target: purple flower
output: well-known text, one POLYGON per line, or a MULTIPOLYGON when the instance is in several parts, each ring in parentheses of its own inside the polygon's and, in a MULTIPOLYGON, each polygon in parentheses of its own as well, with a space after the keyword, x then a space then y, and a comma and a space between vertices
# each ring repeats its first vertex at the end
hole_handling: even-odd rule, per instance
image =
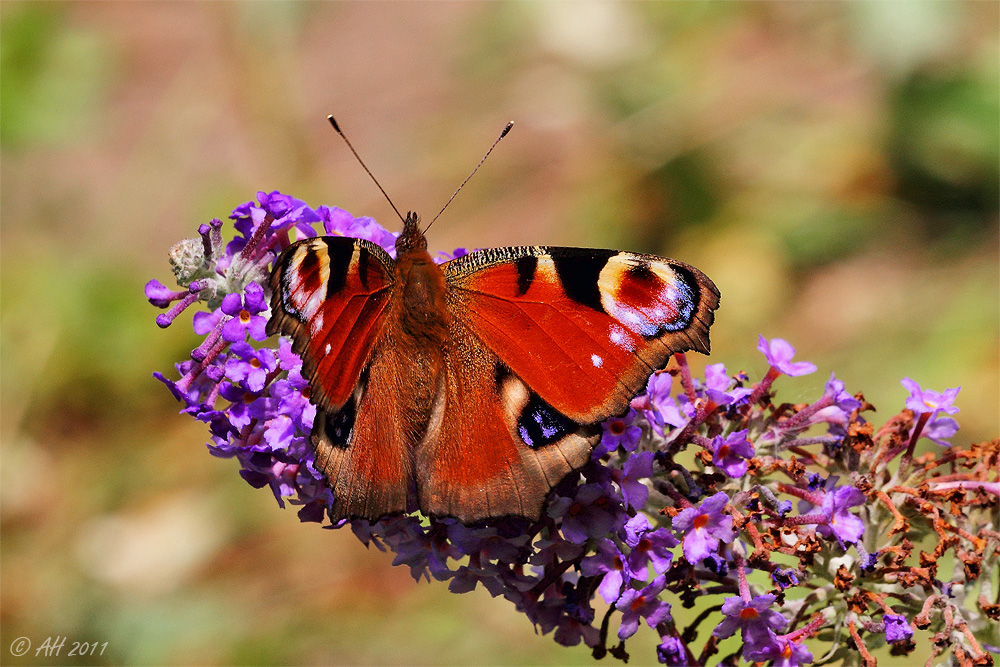
MULTIPOLYGON (((269 193, 258 191, 257 198, 260 208, 277 220, 291 215, 297 218, 300 211, 308 208, 304 202, 288 195, 284 195, 277 191, 273 191, 269 193)), ((311 235, 315 235, 314 229, 311 235)))
POLYGON ((724 363, 706 365, 705 372, 704 394, 717 405, 727 405, 738 402, 753 392, 749 387, 736 387, 732 390, 728 390, 733 381, 727 373, 724 363))
POLYGON ((670 394, 672 389, 673 377, 670 373, 664 372, 658 372, 652 374, 648 380, 645 395, 650 405, 650 409, 654 411, 658 411, 662 403, 670 398, 670 394))
POLYGON ((206 335, 216 328, 220 321, 225 315, 220 308, 209 312, 204 311, 200 311, 194 314, 193 319, 193 328, 195 333, 202 336, 206 335))
POLYGON ((604 600, 609 604, 613 604, 620 596, 623 583, 628 583, 631 579, 631 574, 626 568, 626 558, 618 549, 611 540, 603 539, 597 545, 596 553, 583 559, 581 563, 581 570, 584 576, 590 577, 604 575, 598 590, 604 600))
POLYGON ((832 373, 824 389, 824 396, 832 400, 834 406, 849 416, 855 409, 861 408, 861 402, 846 391, 844 383, 840 380, 836 379, 835 374, 832 373))
POLYGON ((720 541, 730 542, 735 539, 736 533, 732 527, 733 522, 732 517, 722 511, 729 500, 728 495, 724 492, 719 492, 704 500, 699 507, 692 507, 682 510, 673 520, 673 529, 683 541, 683 553, 689 563, 696 564, 718 551, 720 541))
POLYGON ((223 339, 228 342, 244 341, 248 331, 254 340, 263 341, 267 336, 265 330, 267 319, 258 314, 267 310, 267 305, 264 299, 263 289, 255 281, 247 284, 243 297, 235 293, 229 294, 223 299, 221 308, 223 312, 233 317, 223 325, 222 334, 223 339))
POLYGON ((747 460, 755 455, 754 445, 747 439, 748 429, 734 432, 725 438, 717 436, 712 440, 713 465, 731 478, 739 478, 746 474, 748 467, 747 460))
POLYGON ((432 577, 436 579, 445 578, 445 574, 450 572, 447 563, 447 557, 460 558, 462 553, 448 543, 431 539, 426 528, 422 525, 418 517, 410 515, 385 517, 377 523, 382 530, 382 536, 385 542, 396 555, 392 565, 408 565, 415 582, 425 577, 429 582, 432 577))
POLYGON ((806 409, 807 416, 806 423, 810 424, 824 422, 829 424, 831 433, 842 436, 846 435, 852 412, 861 407, 861 402, 846 392, 843 382, 835 378, 835 374, 832 373, 826 385, 823 397, 815 404, 806 409))
POLYGON ((841 486, 825 493, 822 505, 822 510, 829 518, 829 523, 817 526, 817 531, 825 537, 835 536, 843 543, 857 543, 864 531, 864 522, 848 510, 851 507, 863 504, 867 498, 862 492, 853 486, 841 486))
POLYGON ((948 414, 955 414, 960 410, 952 404, 962 387, 957 387, 946 390, 943 394, 930 390, 923 390, 918 383, 909 378, 904 378, 900 383, 911 393, 906 402, 906 407, 918 415, 930 413, 933 419, 939 411, 948 414))
POLYGON ((665 577, 661 575, 655 579, 642 589, 627 588, 622 594, 615 605, 618 610, 623 612, 618 637, 623 640, 632 636, 638 629, 640 619, 645 619, 650 628, 655 628, 657 624, 670 618, 670 605, 658 598, 665 586, 665 577))
POLYGON ((755 662, 773 661, 772 667, 797 667, 803 664, 811 663, 813 659, 811 652, 801 643, 780 636, 775 637, 773 641, 767 642, 759 648, 755 645, 748 644, 743 653, 744 659, 755 662))
POLYGON ((580 643, 581 639, 589 647, 597 646, 600 642, 600 630, 587 623, 584 623, 574 618, 564 616, 553 634, 553 640, 562 646, 574 646, 580 643))
POLYGON ((885 614, 883 618, 886 638, 886 642, 893 643, 906 640, 913 636, 913 631, 904 616, 892 614, 885 614))
POLYGON ((295 426, 293 421, 288 415, 280 414, 266 421, 263 437, 264 441, 272 451, 286 450, 292 447, 304 438, 295 426))
POLYGON ((316 211, 322 222, 326 233, 368 240, 380 246, 387 251, 390 255, 395 256, 395 245, 396 235, 380 225, 373 219, 369 217, 354 218, 350 213, 337 207, 319 206, 316 211))
POLYGON ((469 254, 469 250, 465 248, 455 248, 452 252, 438 251, 433 258, 435 263, 442 264, 469 254))
POLYGON ((633 453, 625 462, 621 477, 618 481, 625 505, 634 509, 641 509, 645 506, 649 496, 649 488, 640 480, 650 478, 653 474, 652 464, 653 466, 654 453, 650 451, 633 453))
POLYGON ((931 419, 921 432, 921 436, 928 438, 937 444, 947 447, 952 445, 947 439, 952 437, 958 431, 959 427, 958 422, 949 417, 944 416, 931 419))
POLYGON ((607 453, 615 450, 620 446, 626 451, 632 452, 636 447, 642 434, 642 429, 634 423, 636 416, 635 410, 630 408, 626 415, 609 419, 602 423, 603 432, 601 442, 595 449, 593 453, 593 459, 598 459, 607 453))
POLYGON ((677 636, 669 635, 664 637, 662 642, 657 648, 657 657, 659 662, 665 664, 669 667, 687 667, 689 663, 687 650, 683 642, 677 636))
POLYGON ((235 429, 240 430, 249 425, 252 419, 262 420, 267 418, 267 412, 269 405, 269 399, 251 391, 239 384, 222 383, 220 393, 222 397, 232 403, 227 410, 229 414, 231 423, 235 429))
POLYGON ((625 534, 625 542, 631 549, 627 559, 627 568, 634 578, 646 579, 646 571, 648 563, 652 563, 654 571, 657 575, 663 574, 670 566, 673 556, 671 549, 679 544, 677 540, 666 528, 653 528, 645 516, 640 513, 626 523, 624 528, 625 534))
POLYGON ((258 201, 262 210, 276 220, 280 222, 280 226, 287 229, 294 226, 305 236, 310 237, 315 236, 316 232, 311 223, 320 222, 320 216, 302 201, 288 195, 284 195, 277 191, 266 193, 261 191, 257 193, 258 201))
POLYGON ((723 640, 733 635, 737 629, 741 629, 744 642, 752 646, 754 650, 762 650, 769 645, 776 645, 776 637, 773 631, 783 629, 787 624, 787 620, 781 613, 770 608, 776 598, 771 594, 763 594, 746 601, 740 597, 728 597, 724 602, 721 611, 725 617, 713 631, 713 635, 723 640))
MULTIPOLYGON (((287 236, 287 232, 293 228, 298 229, 301 235, 307 237, 316 236, 312 224, 320 220, 317 213, 300 200, 277 192, 266 193, 262 191, 257 193, 258 202, 247 202, 235 208, 229 217, 234 221, 234 226, 242 235, 235 238, 225 246, 225 255, 220 258, 217 264, 219 270, 228 269, 237 254, 243 251, 255 231, 270 218, 265 234, 272 237, 278 228, 287 236)), ((275 249, 280 250, 282 246, 276 244, 275 249)))
POLYGON ((672 377, 669 373, 660 372, 652 374, 647 383, 646 390, 635 397, 631 403, 631 407, 641 413, 649 423, 654 433, 659 437, 663 437, 664 417, 663 419, 661 404, 665 401, 670 400, 669 396, 672 385, 672 377))
POLYGON ((676 428, 682 428, 690 421, 696 411, 694 405, 688 400, 686 396, 680 395, 676 401, 672 398, 668 397, 662 402, 661 409, 662 421, 676 428))
POLYGON ((580 544, 591 538, 601 538, 624 524, 626 519, 617 495, 609 482, 583 484, 577 487, 573 498, 557 496, 549 503, 548 515, 553 518, 562 518, 562 533, 567 540, 580 544))
POLYGON ((286 378, 277 380, 270 385, 269 392, 272 399, 277 402, 277 412, 282 415, 288 416, 302 433, 310 433, 316 413, 316 407, 309 402, 309 386, 298 371, 294 370, 289 372, 286 378))
POLYGON ((254 392, 259 392, 263 390, 268 373, 274 371, 276 367, 276 361, 274 351, 268 348, 257 350, 244 341, 237 341, 230 346, 231 355, 225 365, 225 375, 234 382, 241 382, 245 380, 247 388, 254 392))
POLYGON ((770 366, 774 369, 786 375, 793 377, 813 373, 818 368, 810 362, 791 362, 792 357, 796 354, 794 349, 785 339, 775 338, 769 342, 760 334, 758 345, 758 350, 764 354, 770 366))
POLYGON ((323 205, 316 208, 317 213, 322 221, 325 234, 330 235, 336 235, 349 236, 348 231, 354 224, 354 216, 345 210, 338 207, 328 207, 323 205))
POLYGON ((167 308, 172 302, 183 298, 189 294, 189 290, 174 291, 169 289, 157 280, 150 280, 145 286, 144 291, 147 298, 152 305, 161 308, 167 308))

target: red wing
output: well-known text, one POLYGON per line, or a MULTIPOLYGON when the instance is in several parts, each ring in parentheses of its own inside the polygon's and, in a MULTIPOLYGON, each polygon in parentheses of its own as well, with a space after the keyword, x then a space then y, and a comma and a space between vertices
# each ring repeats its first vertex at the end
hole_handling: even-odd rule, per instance
POLYGON ((404 420, 392 417, 403 413, 407 406, 399 404, 410 398, 395 391, 398 365, 407 362, 396 354, 397 346, 390 335, 381 340, 372 358, 346 403, 337 413, 329 413, 318 410, 311 437, 315 453, 315 468, 326 476, 336 500, 328 512, 333 522, 343 518, 363 518, 375 521, 384 515, 405 512, 412 479, 412 457, 404 420))
POLYGON ((665 365, 671 354, 688 350, 709 352, 709 332, 720 297, 713 283, 697 269, 676 261, 654 256, 608 250, 532 247, 481 250, 445 264, 450 311, 545 402, 570 419, 589 425, 625 411, 631 398, 644 387, 650 374, 665 365))
POLYGON ((415 449, 417 492, 421 510, 428 515, 456 517, 466 524, 491 517, 520 516, 533 520, 539 519, 547 492, 571 471, 584 465, 601 433, 599 428, 577 424, 546 405, 458 320, 452 321, 443 359, 443 368, 426 433, 415 449))
POLYGON ((394 283, 394 263, 382 248, 366 240, 332 236, 303 239, 288 247, 277 259, 271 277, 271 317, 267 326, 267 334, 281 333, 291 337, 294 349, 303 359, 303 374, 312 388, 312 401, 320 410, 336 413, 350 397, 369 358, 384 323, 383 315, 394 283))

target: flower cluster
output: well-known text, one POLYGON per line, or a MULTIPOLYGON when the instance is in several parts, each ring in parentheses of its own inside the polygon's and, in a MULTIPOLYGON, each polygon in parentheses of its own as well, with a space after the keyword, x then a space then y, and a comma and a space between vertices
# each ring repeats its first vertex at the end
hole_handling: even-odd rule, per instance
MULTIPOLYGON (((878 427, 864 416, 873 408, 832 375, 817 400, 804 404, 774 403, 776 380, 815 372, 815 365, 793 360, 795 351, 785 340, 760 338, 758 347, 770 368, 756 383, 745 373, 730 374, 722 363, 707 366, 703 379, 694 377, 683 353, 651 378, 626 415, 608 420, 590 463, 555 487, 539 522, 498 521, 481 527, 411 514, 371 521, 339 521, 333 528, 349 527, 363 544, 395 553, 394 565, 407 565, 415 579, 446 581, 451 592, 466 593, 481 585, 490 595, 506 597, 542 633, 565 645, 587 644, 598 659, 608 653, 627 660, 626 641, 645 626, 659 637, 657 660, 668 665, 704 665, 723 651, 722 664, 771 661, 782 666, 841 660, 850 652, 874 666, 870 649, 888 643, 895 655, 912 652, 916 629, 930 632, 932 659, 948 650, 962 667, 992 664, 988 634, 996 631, 1000 603, 990 581, 1000 562, 1000 532, 996 531, 1000 493, 1000 439, 960 449, 949 442, 958 430, 955 388, 939 394, 905 378, 906 408, 878 427), (923 437, 944 448, 915 457, 915 445, 923 437)), ((205 339, 177 369, 177 380, 155 373, 193 418, 208 424, 210 454, 238 460, 242 477, 255 488, 270 487, 279 504, 296 504, 301 521, 323 522, 333 497, 314 465, 309 436, 315 415, 299 359, 284 338, 274 348, 253 344, 265 342, 269 264, 291 241, 318 233, 367 238, 393 254, 395 236, 369 218, 355 218, 339 208, 316 207, 275 192, 238 207, 231 215, 238 236, 223 245, 222 223, 215 219, 170 251, 170 262, 181 290, 172 290, 153 280, 145 286, 150 303, 166 310, 156 321, 165 328, 191 305, 206 307, 193 315, 194 331, 205 339)), ((466 252, 440 253, 441 262, 466 252)))

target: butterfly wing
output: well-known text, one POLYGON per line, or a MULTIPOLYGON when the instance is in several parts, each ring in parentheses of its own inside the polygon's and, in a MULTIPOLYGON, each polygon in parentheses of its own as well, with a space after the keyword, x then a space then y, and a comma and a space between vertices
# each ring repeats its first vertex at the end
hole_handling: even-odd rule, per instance
POLYGON ((293 350, 301 356, 303 363, 302 375, 309 381, 312 391, 311 400, 320 410, 337 412, 352 395, 384 324, 384 316, 395 280, 392 260, 382 248, 366 240, 332 236, 305 239, 292 244, 277 258, 271 277, 271 317, 267 326, 267 334, 280 333, 291 337, 293 350))
POLYGON ((623 412, 653 371, 664 366, 672 353, 693 349, 708 353, 708 331, 720 298, 713 283, 694 267, 658 257, 624 252, 565 248, 520 247, 480 251, 445 264, 447 299, 452 318, 441 383, 425 436, 416 449, 417 484, 421 509, 432 514, 454 516, 466 522, 509 514, 538 519, 548 491, 570 471, 584 466, 600 436, 600 421, 623 412))
POLYGON ((576 423, 593 424, 625 411, 634 395, 644 388, 651 373, 665 366, 670 354, 691 350, 709 353, 709 332, 719 300, 719 292, 709 278, 690 265, 656 256, 617 251, 570 248, 520 247, 478 251, 444 265, 451 311, 544 402, 576 423))
POLYGON ((395 280, 393 261, 383 249, 367 240, 329 236, 306 239, 292 244, 277 259, 271 278, 271 316, 267 328, 268 334, 281 333, 291 338, 293 348, 303 359, 303 375, 309 382, 317 412, 311 439, 315 452, 315 467, 326 476, 337 500, 330 514, 335 517, 358 516, 370 518, 404 510, 412 476, 409 453, 404 450, 400 424, 383 416, 398 414, 398 392, 386 390, 393 387, 393 365, 401 362, 393 355, 386 325, 395 280), (391 350, 386 354, 375 354, 381 348, 391 350))
POLYGON ((334 503, 329 512, 331 519, 360 518, 375 520, 385 515, 406 511, 413 473, 410 445, 411 437, 406 431, 406 421, 400 417, 408 408, 407 401, 412 399, 396 389, 399 365, 409 361, 398 357, 393 336, 390 330, 378 343, 370 365, 364 370, 349 399, 338 412, 330 413, 318 410, 311 438, 315 453, 315 468, 326 476, 334 495, 334 503))
POLYGON ((417 492, 421 509, 430 515, 454 517, 467 523, 493 517, 514 516, 538 519, 548 491, 572 470, 584 466, 600 434, 600 427, 581 425, 566 418, 540 400, 459 318, 452 318, 443 366, 427 430, 415 450, 417 492))

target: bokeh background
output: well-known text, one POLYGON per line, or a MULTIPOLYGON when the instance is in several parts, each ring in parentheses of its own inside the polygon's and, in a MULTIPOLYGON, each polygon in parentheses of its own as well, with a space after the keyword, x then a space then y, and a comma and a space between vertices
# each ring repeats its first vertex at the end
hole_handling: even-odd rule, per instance
MULTIPOLYGON (((529 243, 613 247, 680 257, 712 275, 724 297, 713 333, 713 359, 758 377, 766 368, 755 348, 757 333, 787 338, 820 372, 777 385, 785 401, 810 400, 833 371, 888 417, 903 406, 903 375, 940 390, 961 384, 959 442, 997 437, 998 427, 998 179, 998 4, 990 2, 353 3, 5 2, 0 5, 0 107, 2 239, 2 620, 0 660, 6 664, 588 664, 586 649, 563 649, 540 635, 505 602, 484 592, 453 596, 440 585, 415 582, 385 554, 365 550, 350 533, 307 525, 241 480, 233 463, 208 456, 205 429, 177 413, 178 405, 150 373, 170 370, 197 342, 185 319, 161 332, 141 288, 152 277, 169 284, 166 249, 264 188, 339 207, 398 228, 395 216, 324 119, 332 112, 400 208, 435 213, 510 118, 517 125, 434 228, 430 241, 436 249, 529 243), (108 645, 101 657, 11 657, 8 646, 21 635, 37 644, 55 635, 108 645)), ((640 634, 632 645, 633 665, 654 659, 640 634)))

